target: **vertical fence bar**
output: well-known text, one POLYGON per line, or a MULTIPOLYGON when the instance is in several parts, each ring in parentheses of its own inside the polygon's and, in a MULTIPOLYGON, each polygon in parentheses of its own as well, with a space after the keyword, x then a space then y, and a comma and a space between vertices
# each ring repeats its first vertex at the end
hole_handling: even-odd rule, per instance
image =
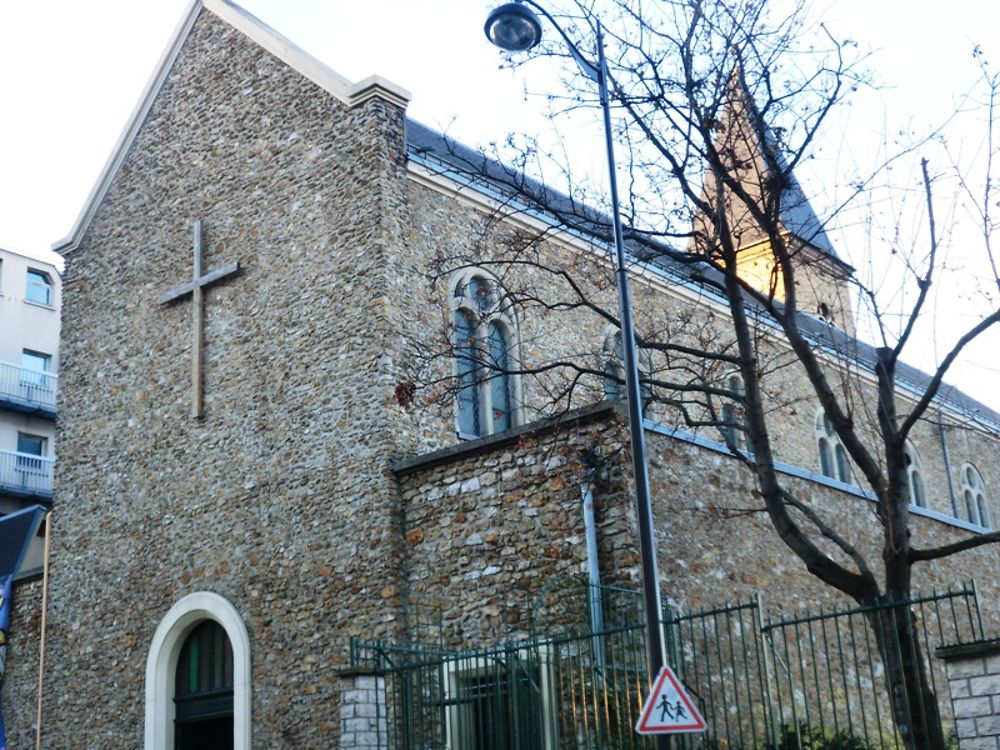
MULTIPOLYGON (((818 612, 765 622, 762 600, 680 614, 664 613, 665 638, 675 667, 701 708, 710 728, 705 735, 680 738, 675 747, 752 750, 836 742, 846 747, 899 748, 900 738, 890 717, 899 709, 910 726, 927 728, 930 718, 923 702, 914 703, 908 690, 938 687, 933 662, 927 685, 906 686, 895 703, 885 689, 900 673, 884 669, 880 653, 887 652, 899 665, 914 664, 931 652, 932 643, 977 635, 982 619, 973 587, 902 601, 888 598, 874 606, 818 612)), ((351 663, 368 665, 383 680, 384 694, 377 697, 379 745, 404 750, 479 750, 556 750, 582 748, 639 749, 650 745, 632 731, 646 688, 643 627, 629 608, 609 606, 599 654, 591 628, 581 627, 561 635, 463 652, 351 641, 351 663)))

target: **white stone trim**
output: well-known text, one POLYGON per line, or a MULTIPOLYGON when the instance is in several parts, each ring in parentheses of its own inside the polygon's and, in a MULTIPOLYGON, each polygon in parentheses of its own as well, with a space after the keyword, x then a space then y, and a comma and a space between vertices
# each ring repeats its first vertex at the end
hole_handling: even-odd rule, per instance
POLYGON ((242 619, 233 605, 220 595, 210 592, 195 592, 184 597, 173 605, 160 623, 154 635, 147 660, 145 684, 145 717, 144 750, 174 750, 174 709, 172 685, 180 651, 187 636, 198 623, 205 620, 213 620, 219 623, 227 633, 233 650, 234 704, 234 750, 251 750, 251 653, 249 637, 242 619))
POLYGON ((357 83, 352 83, 248 12, 228 0, 192 0, 158 63, 126 125, 77 218, 69 235, 53 245, 53 251, 65 255, 76 249, 80 244, 111 184, 120 169, 166 78, 203 8, 208 10, 351 108, 374 98, 381 98, 404 109, 412 96, 407 90, 379 76, 370 76, 357 83))

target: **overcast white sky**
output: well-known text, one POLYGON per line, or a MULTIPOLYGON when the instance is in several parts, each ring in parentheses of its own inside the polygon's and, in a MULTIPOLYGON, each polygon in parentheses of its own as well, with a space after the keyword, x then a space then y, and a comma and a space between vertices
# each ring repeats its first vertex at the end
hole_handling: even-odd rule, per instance
MULTIPOLYGON (((66 236, 189 0, 7 0, 0 9, 0 246, 44 257, 48 247, 66 236)), ((504 138, 512 130, 534 133, 546 127, 540 101, 523 97, 524 79, 498 69, 500 55, 485 40, 481 28, 492 2, 473 0, 245 0, 240 4, 337 71, 356 80, 377 72, 412 92, 410 115, 474 145, 504 138)), ((879 51, 872 65, 893 89, 885 91, 875 107, 855 110, 833 151, 853 153, 877 131, 914 125, 919 128, 939 121, 974 78, 972 45, 982 44, 989 58, 1000 65, 1000 3, 990 0, 820 0, 822 16, 838 36, 848 36, 879 51)), ((962 387, 998 407, 993 385, 998 379, 995 356, 1000 340, 994 339, 991 351, 984 350, 961 380, 962 387)), ((543 88, 545 62, 529 65, 533 89, 543 88)), ((810 185, 807 175, 806 188, 822 194, 824 186, 810 185)))

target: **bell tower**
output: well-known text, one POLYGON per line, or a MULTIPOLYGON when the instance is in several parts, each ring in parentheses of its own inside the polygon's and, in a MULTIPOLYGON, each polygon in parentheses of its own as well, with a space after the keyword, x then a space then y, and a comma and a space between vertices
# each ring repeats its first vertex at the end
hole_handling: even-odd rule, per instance
POLYGON ((727 231, 737 249, 737 263, 739 276, 753 288, 782 302, 789 297, 767 229, 773 226, 783 239, 788 251, 788 262, 793 264, 796 308, 854 335, 854 323, 850 300, 849 282, 854 269, 839 258, 819 219, 782 154, 778 134, 767 128, 737 68, 731 76, 724 110, 716 126, 715 147, 719 157, 718 166, 709 165, 704 180, 702 194, 714 209, 713 215, 699 214, 695 220, 693 246, 701 252, 710 253, 719 246, 721 230, 727 231), (740 190, 723 184, 722 175, 737 179, 740 190), (773 218, 761 222, 759 214, 773 218))

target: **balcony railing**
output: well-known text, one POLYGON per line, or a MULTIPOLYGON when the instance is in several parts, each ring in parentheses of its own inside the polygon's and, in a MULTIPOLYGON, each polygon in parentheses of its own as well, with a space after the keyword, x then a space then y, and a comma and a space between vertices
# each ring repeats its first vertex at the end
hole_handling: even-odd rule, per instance
POLYGON ((36 370, 6 362, 0 361, 0 408, 7 408, 26 413, 35 414, 54 418, 56 411, 56 396, 58 375, 52 373, 36 370))
POLYGON ((45 498, 51 498, 53 493, 53 459, 20 452, 0 450, 0 492, 22 496, 45 498))

